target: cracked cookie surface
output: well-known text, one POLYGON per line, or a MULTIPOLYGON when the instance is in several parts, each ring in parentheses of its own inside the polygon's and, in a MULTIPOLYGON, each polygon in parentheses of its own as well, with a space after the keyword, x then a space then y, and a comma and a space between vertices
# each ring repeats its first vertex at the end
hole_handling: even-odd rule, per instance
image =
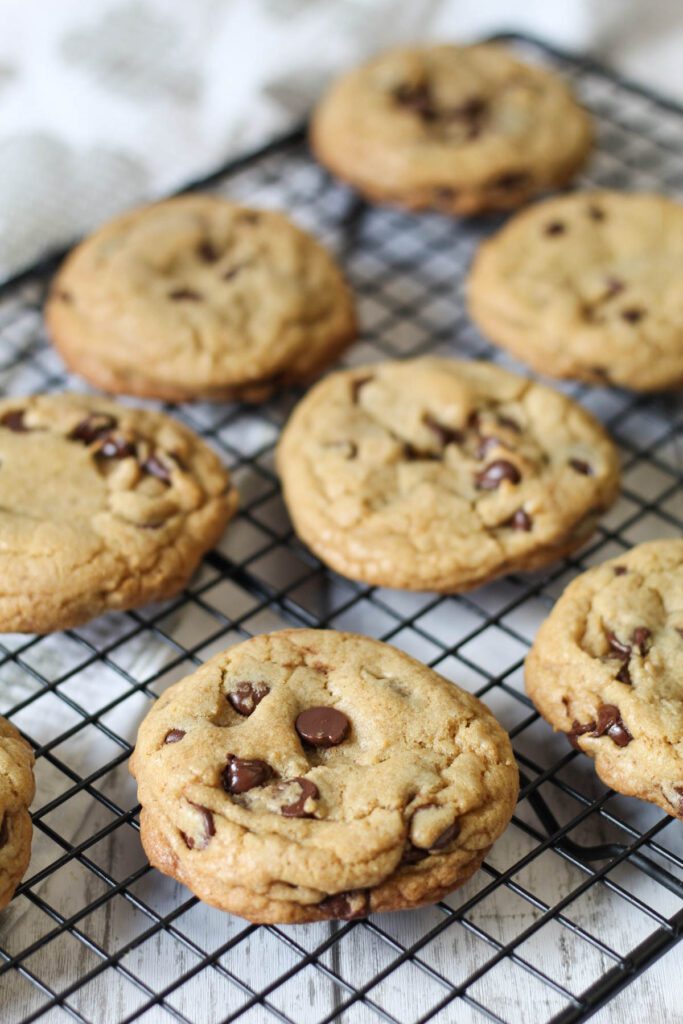
POLYGON ((518 790, 517 770, 507 735, 480 701, 397 649, 363 636, 322 630, 287 630, 255 637, 221 654, 164 693, 142 722, 131 764, 142 806, 141 839, 152 864, 187 885, 199 898, 256 922, 298 922, 364 916, 375 911, 413 907, 438 900, 472 875, 511 817, 518 790))
POLYGON ((217 455, 189 429, 164 414, 126 407, 102 398, 64 393, 0 400, 0 632, 46 632, 78 625, 106 611, 131 608, 172 595, 184 586, 203 554, 216 543, 237 505, 237 496, 217 455))
POLYGON ((181 401, 194 398, 262 400, 279 387, 313 377, 355 339, 356 323, 352 297, 332 257, 317 241, 277 212, 244 208, 217 196, 192 194, 152 205, 113 219, 75 248, 55 277, 46 309, 46 319, 52 340, 70 367, 103 390, 181 401))
POLYGON ((683 382, 683 205, 662 196, 611 191, 581 192, 542 202, 517 215, 478 249, 468 281, 469 312, 485 334, 542 373, 644 391, 679 387, 683 382))
POLYGON ((30 859, 32 826, 28 808, 33 798, 35 789, 33 773, 34 756, 31 748, 10 722, 0 716, 0 909, 7 905, 26 870, 30 859))
POLYGON ((281 437, 276 459, 286 502, 297 533, 324 562, 343 575, 377 585, 448 592, 470 588, 509 571, 540 567, 581 545, 617 494, 619 476, 616 450, 595 418, 561 394, 488 363, 423 358, 402 362, 387 362, 332 374, 312 388, 295 409, 281 437))
POLYGON ((591 121, 556 74, 521 62, 502 46, 482 44, 467 46, 440 45, 390 51, 343 76, 332 87, 314 112, 310 138, 316 156, 335 174, 351 183, 369 198, 414 208, 436 208, 456 215, 516 207, 541 190, 567 182, 583 162, 592 142, 591 121))
POLYGON ((645 543, 582 574, 568 586, 541 628, 525 665, 526 690, 543 717, 557 730, 565 732, 574 746, 594 759, 596 771, 603 781, 619 792, 653 802, 675 817, 683 818, 683 540, 670 539, 645 543))

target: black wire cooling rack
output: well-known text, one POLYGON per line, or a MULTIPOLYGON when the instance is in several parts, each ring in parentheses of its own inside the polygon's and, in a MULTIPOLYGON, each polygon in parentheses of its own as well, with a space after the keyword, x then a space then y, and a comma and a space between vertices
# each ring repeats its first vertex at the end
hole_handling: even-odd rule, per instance
MULTIPOLYGON (((640 976, 682 936, 683 900, 681 827, 653 807, 618 796, 597 781, 589 762, 539 720, 522 689, 522 663, 531 638, 555 598, 575 573, 648 537, 682 533, 682 404, 678 397, 646 397, 574 386, 566 389, 600 416, 622 448, 624 472, 623 496, 580 555, 532 576, 513 576, 460 598, 395 592, 349 583, 326 570, 292 535, 273 470, 273 445, 295 397, 286 396, 259 407, 195 404, 171 410, 209 439, 232 468, 242 499, 242 510, 183 595, 163 605, 105 617, 81 629, 47 637, 3 636, 0 648, 0 708, 31 738, 38 756, 32 864, 13 902, 0 918, 0 1018, 4 1024, 21 1021, 154 1022, 331 1022, 569 1022, 586 1020, 638 977, 636 1009, 621 1002, 619 1021, 682 1021, 683 987, 679 969, 659 988, 640 976), (349 923, 259 928, 204 906, 179 886, 150 869, 139 846, 135 790, 126 767, 139 721, 159 693, 205 657, 246 636, 288 624, 354 629, 393 642, 483 697, 510 731, 522 774, 522 791, 514 821, 474 879, 436 907, 349 923)), ((438 352, 511 362, 483 341, 465 317, 462 294, 464 273, 479 239, 496 227, 494 221, 459 222, 367 207, 311 161, 300 133, 202 182, 220 193, 285 208, 338 252, 359 298, 363 333, 346 362, 438 352)), ((597 120, 599 147, 579 186, 597 185, 678 192, 683 186, 683 112, 597 68, 516 36, 522 53, 555 67, 570 80, 597 120)), ((83 385, 67 377, 44 335, 40 311, 51 266, 29 272, 0 292, 0 387, 8 394, 83 385)))

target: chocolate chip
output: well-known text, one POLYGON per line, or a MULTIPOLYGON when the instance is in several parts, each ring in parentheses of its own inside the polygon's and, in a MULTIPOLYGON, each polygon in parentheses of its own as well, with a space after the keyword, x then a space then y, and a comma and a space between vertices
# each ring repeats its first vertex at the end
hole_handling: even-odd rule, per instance
POLYGON ((303 741, 313 746, 326 748, 338 745, 347 738, 350 728, 350 721, 344 713, 335 708, 327 706, 308 708, 298 715, 295 724, 296 731, 303 741))
POLYGON ((599 207, 594 205, 590 205, 587 211, 590 218, 595 221, 603 221, 606 216, 603 210, 599 207))
POLYGON ((614 567, 614 572, 615 576, 621 576, 627 574, 629 570, 624 566, 618 565, 614 567))
POLYGON ((517 434, 521 433, 521 428, 517 422, 509 416, 503 415, 497 415, 497 420, 499 425, 517 434))
POLYGON ((532 519, 526 511, 522 508, 520 508, 503 524, 513 529, 521 531, 528 532, 532 529, 532 519))
POLYGON ((493 189, 511 190, 526 184, 530 181, 530 176, 528 172, 520 171, 514 171, 501 174, 490 181, 489 187, 493 189))
POLYGON ((593 475, 592 467, 585 461, 575 458, 571 458, 569 461, 569 465, 577 472, 583 475, 589 476, 593 475))
POLYGON ((496 460, 484 468, 475 478, 477 489, 484 490, 496 490, 505 479, 513 484, 519 483, 521 479, 521 474, 517 467, 512 463, 506 460, 496 460))
POLYGON ((118 423, 117 419, 109 414, 99 413, 92 413, 79 423, 71 432, 68 436, 72 440, 79 441, 87 445, 91 444, 104 436, 117 427, 118 423))
POLYGON ((183 739, 186 734, 185 730, 174 728, 167 732, 164 739, 164 744, 171 744, 176 743, 183 739))
POLYGON ((257 706, 271 690, 265 683, 245 681, 240 681, 237 686, 226 695, 228 701, 236 712, 245 717, 251 715, 257 706))
POLYGON ((136 449, 134 444, 119 436, 112 434, 103 436, 101 447, 97 451, 97 456, 109 459, 121 459, 136 455, 136 449))
POLYGON ((412 842, 407 841, 402 855, 401 862, 403 864, 414 864, 420 862, 429 856, 429 851, 416 846, 412 842))
POLYGON ((12 431, 18 433, 29 432, 29 428, 24 425, 25 410, 13 410, 4 414, 0 419, 0 424, 12 431))
POLYGON ((51 294, 51 297, 70 305, 73 301, 73 294, 65 289, 54 289, 51 294))
POLYGON ((589 733, 593 733, 596 727, 596 722, 594 721, 584 724, 579 723, 577 720, 573 720, 571 731, 567 733, 567 737, 572 746, 577 750, 581 750, 576 737, 589 733))
POLYGON ((630 673, 628 661, 624 661, 621 666, 615 677, 615 679, 626 685, 632 685, 632 679, 630 673))
POLYGON ((208 845, 210 838, 214 836, 216 831, 212 812, 208 808, 190 801, 188 801, 194 808, 200 812, 202 825, 202 833, 196 842, 193 837, 181 832, 182 838, 189 849, 203 849, 208 845))
POLYGON ((366 890, 355 890, 326 897, 318 904, 318 908, 328 917, 336 919, 350 920, 367 916, 370 904, 369 895, 366 890))
POLYGON ((176 289, 168 293, 168 298, 174 301, 201 301, 202 297, 200 293, 192 289, 184 287, 176 289))
POLYGON ((404 458, 409 461, 440 461, 442 456, 440 452, 426 451, 417 448, 408 442, 405 442, 402 448, 404 458))
POLYGON ((358 404, 359 400, 360 392, 364 385, 370 382, 374 379, 374 375, 369 375, 354 379, 351 383, 351 399, 353 404, 358 404))
POLYGON ((558 236, 564 234, 566 231, 566 227, 564 223, 560 221, 552 221, 547 224, 544 229, 544 234, 548 236, 558 236))
POLYGON ((458 820, 444 830, 431 845, 430 849, 435 850, 442 849, 456 840, 461 831, 461 826, 458 820))
POLYGON ((625 283, 619 279, 615 278, 606 278, 606 291, 604 297, 606 299, 611 298, 621 293, 625 288, 625 283))
POLYGON ((616 657, 621 660, 628 659, 631 654, 631 646, 623 642, 611 631, 606 631, 607 638, 611 651, 610 657, 616 657))
POLYGON ((594 733, 597 738, 606 735, 618 746, 623 747, 627 745, 633 738, 621 718, 619 710, 615 705, 610 704, 600 705, 598 712, 598 718, 594 733))
POLYGON ((394 89, 393 94, 394 100, 400 105, 416 113, 426 120, 432 120, 436 118, 437 112, 434 106, 430 88, 427 83, 412 84, 408 83, 402 83, 394 89))
POLYGON ((170 484, 171 480, 171 471, 156 455, 152 454, 141 464, 141 469, 146 473, 160 480, 165 483, 170 484))
POLYGON ((635 627, 632 637, 633 642, 642 657, 647 653, 648 647, 647 641, 651 638, 651 630, 646 627, 635 627))
POLYGON ((300 795, 298 799, 292 803, 283 806, 279 809, 282 815, 288 817, 294 817, 309 818, 314 816, 312 812, 307 812, 305 808, 306 802, 310 799, 315 800, 319 798, 319 791, 316 785, 308 779, 301 777, 297 777, 282 784, 284 786, 295 782, 300 788, 300 795))
POLYGON ((209 240, 204 240, 197 246, 197 255, 203 262, 210 263, 216 262, 220 257, 220 255, 209 240))
POLYGON ((457 429, 448 426, 441 423, 429 413, 425 413, 422 419, 423 423, 434 433, 444 447, 452 443, 461 443, 463 439, 463 433, 457 429))
POLYGON ((645 314, 643 310, 638 308, 633 307, 622 311, 620 316, 627 322, 635 324, 642 320, 645 314))
POLYGON ((273 775, 273 770, 266 762, 256 759, 244 759, 230 753, 227 765, 222 773, 222 784, 226 792, 236 795, 246 792, 251 789, 265 784, 273 775))
POLYGON ((0 849, 6 845, 9 839, 9 814, 5 813, 0 824, 0 849))

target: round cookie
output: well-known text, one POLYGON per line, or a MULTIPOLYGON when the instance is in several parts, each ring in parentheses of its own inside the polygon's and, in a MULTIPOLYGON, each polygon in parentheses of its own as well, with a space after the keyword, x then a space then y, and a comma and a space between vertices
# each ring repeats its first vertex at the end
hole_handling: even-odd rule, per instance
POLYGON ((683 382, 683 205, 662 196, 603 191, 580 192, 537 204, 516 216, 478 249, 468 282, 470 314, 485 334, 540 372, 600 384, 610 384, 641 391, 680 387, 683 382))
POLYGON ((598 776, 616 791, 655 803, 671 815, 683 819, 683 539, 647 542, 582 574, 568 586, 539 631, 525 667, 526 690, 539 711, 554 729, 564 731, 573 745, 594 759, 598 776))
POLYGON ((356 323, 352 296, 329 252, 279 212, 244 208, 217 196, 192 194, 133 211, 109 222, 70 253, 56 276, 45 311, 50 336, 70 368, 101 389, 174 401, 240 399, 259 402, 280 387, 312 377, 331 362, 356 337, 356 323))
POLYGON ((324 165, 373 201, 386 202, 414 209, 434 208, 456 215, 515 208, 540 191, 566 183, 584 161, 592 142, 590 119, 555 73, 518 61, 507 49, 490 43, 466 46, 439 45, 390 51, 351 71, 334 83, 314 112, 311 129, 311 147, 324 165))
POLYGON ((303 629, 260 635, 220 654, 163 694, 142 722, 130 768, 139 786, 142 843, 153 865, 188 886, 202 900, 256 922, 290 923, 365 916, 371 912, 414 907, 439 900, 474 873, 512 815, 518 791, 518 774, 508 737, 482 702, 396 649, 366 637, 341 632, 303 629))
POLYGON ((31 848, 32 826, 28 807, 33 799, 35 788, 33 773, 34 756, 31 748, 10 722, 0 716, 0 910, 8 904, 29 863, 31 848))
POLYGON ((214 545, 236 508, 237 496, 217 455, 189 429, 161 413, 129 408, 101 398, 72 394, 54 394, 0 400, 0 632, 46 632, 78 625, 106 611, 126 609, 171 596, 185 585, 203 554, 214 545))
POLYGON ((579 547, 593 530, 600 515, 616 497, 619 478, 617 453, 602 428, 590 414, 561 394, 488 363, 424 358, 366 366, 330 375, 312 389, 296 407, 280 440, 277 461, 287 505, 297 533, 327 565, 346 576, 380 586, 447 592, 463 591, 507 572, 538 568, 579 547))

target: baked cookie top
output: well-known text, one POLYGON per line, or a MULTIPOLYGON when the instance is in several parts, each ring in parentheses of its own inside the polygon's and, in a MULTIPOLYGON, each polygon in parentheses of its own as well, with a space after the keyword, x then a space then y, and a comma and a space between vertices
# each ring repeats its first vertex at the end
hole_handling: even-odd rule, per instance
POLYGON ((262 397, 281 383, 305 378, 327 364, 355 337, 355 317, 352 297, 332 257, 317 241, 276 211, 246 209, 218 196, 191 194, 139 209, 110 221, 78 246, 66 260, 55 279, 45 313, 52 339, 72 368, 104 389, 168 398, 262 397))
POLYGON ((77 624, 107 610, 127 608, 171 594, 182 587, 204 552, 216 542, 238 502, 228 474, 215 453, 189 429, 164 414, 126 407, 102 398, 66 393, 3 399, 0 408, 0 631, 45 632, 77 624))
POLYGON ((142 722, 130 768, 138 781, 143 843, 152 863, 185 883, 204 900, 257 921, 295 921, 357 916, 438 897, 469 875, 510 820, 517 793, 517 771, 507 735, 480 701, 403 653, 368 637, 332 631, 287 630, 255 637, 220 654, 163 694, 142 722))
POLYGON ((285 499, 297 532, 325 562, 342 574, 379 585, 445 591, 466 589, 504 572, 540 565, 579 545, 592 530, 599 515, 615 498, 618 487, 618 455, 595 418, 565 396, 489 363, 423 358, 356 368, 330 375, 311 389, 295 409, 281 437, 277 457, 285 499))
POLYGON ((514 207, 541 189, 566 181, 583 161, 592 141, 589 117, 576 102, 566 85, 552 72, 518 61, 507 48, 489 43, 466 46, 443 45, 398 49, 383 54, 339 78, 321 101, 313 116, 311 138, 315 154, 334 172, 373 198, 419 207, 440 207, 455 214, 514 207))
POLYGON ((0 908, 4 907, 10 900, 16 886, 23 876, 29 861, 32 829, 28 808, 33 798, 35 787, 33 773, 34 756, 31 748, 10 722, 0 716, 0 908))
POLYGON ((580 192, 541 202, 517 215, 478 249, 469 280, 469 308, 473 317, 485 334, 543 373, 646 391, 677 387, 683 383, 683 205, 663 196, 612 191, 580 192))
POLYGON ((617 791, 652 801, 670 814, 683 819, 683 540, 673 539, 645 543, 582 574, 568 586, 541 628, 526 663, 526 689, 540 712, 555 728, 566 732, 574 746, 593 757, 598 775, 617 791))

